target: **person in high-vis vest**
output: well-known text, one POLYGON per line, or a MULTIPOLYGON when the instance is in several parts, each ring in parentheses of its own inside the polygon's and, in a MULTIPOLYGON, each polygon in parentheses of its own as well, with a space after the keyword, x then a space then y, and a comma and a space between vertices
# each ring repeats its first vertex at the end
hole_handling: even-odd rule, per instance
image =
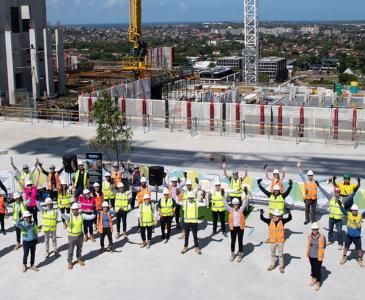
POLYGON ((142 241, 141 248, 145 248, 149 249, 151 245, 152 235, 153 225, 157 225, 157 221, 155 208, 154 204, 151 203, 150 195, 149 194, 145 194, 144 196, 144 200, 139 207, 138 212, 138 217, 140 225, 141 231, 141 233, 140 231, 142 241), (146 235, 146 231, 147 233, 147 238, 146 235))
POLYGON ((112 181, 111 174, 108 172, 106 172, 104 176, 104 180, 102 183, 102 189, 103 197, 104 201, 107 201, 114 209, 115 205, 115 200, 114 189, 115 187, 113 182, 112 181))
POLYGON ((5 220, 4 222, 7 213, 8 213, 7 207, 7 203, 6 199, 4 195, 0 194, 0 217, 1 231, 3 235, 6 235, 5 224, 5 220))
POLYGON ((161 239, 164 240, 165 238, 165 243, 168 243, 171 233, 171 227, 172 221, 176 208, 176 204, 175 200, 171 198, 169 189, 165 188, 164 188, 163 192, 163 196, 158 202, 157 206, 159 215, 160 215, 161 231, 161 239), (165 232, 166 227, 167 228, 167 232, 165 232))
POLYGON ((114 216, 114 211, 108 208, 110 208, 110 204, 106 201, 105 200, 102 204, 102 211, 99 212, 97 218, 97 229, 100 234, 100 242, 101 252, 105 252, 104 244, 105 236, 109 237, 108 238, 108 243, 109 243, 107 248, 106 251, 113 251, 113 240, 112 238, 113 224, 112 220, 114 216))
POLYGON ((239 199, 235 198, 232 201, 232 208, 227 202, 224 198, 224 205, 225 209, 229 212, 228 222, 230 231, 231 239, 231 254, 230 261, 233 262, 237 256, 237 262, 241 262, 243 258, 243 240, 245 225, 245 218, 244 211, 247 206, 247 200, 243 200, 241 206, 239 199), (235 253, 235 249, 236 239, 238 244, 238 251, 239 252, 235 253))
POLYGON ((34 179, 33 177, 38 165, 38 157, 36 160, 34 166, 30 169, 28 165, 26 164, 24 164, 21 171, 19 171, 19 170, 15 165, 12 157, 10 157, 10 162, 13 169, 15 173, 15 178, 18 183, 18 192, 21 193, 25 184, 26 181, 29 181, 34 179))
POLYGON ((80 201, 82 214, 84 219, 83 225, 84 233, 84 242, 87 242, 89 238, 91 241, 95 242, 95 239, 93 235, 93 221, 95 217, 96 211, 95 200, 91 193, 89 189, 85 189, 83 192, 83 196, 80 196, 80 201), (88 218, 85 216, 93 216, 91 215, 95 216, 92 218, 88 218))
POLYGON ((126 191, 123 183, 121 182, 117 184, 117 188, 118 190, 115 196, 115 210, 116 220, 117 232, 116 237, 117 239, 122 236, 123 236, 124 239, 127 239, 127 217, 129 210, 129 203, 130 205, 132 195, 131 195, 130 191, 126 191), (121 236, 121 234, 121 223, 122 221, 123 231, 121 236))
POLYGON ((46 198, 45 201, 46 208, 42 207, 38 201, 37 202, 37 207, 40 212, 41 212, 42 216, 42 231, 44 232, 45 236, 45 248, 46 246, 45 257, 49 257, 50 252, 49 251, 49 243, 50 239, 52 239, 52 243, 54 254, 56 257, 60 256, 59 252, 57 248, 57 239, 56 235, 57 227, 57 223, 58 215, 57 211, 53 206, 53 202, 51 198, 46 198))
POLYGON ((80 207, 78 203, 73 203, 71 207, 71 214, 63 214, 63 217, 67 220, 68 224, 68 255, 67 260, 68 264, 67 265, 69 270, 73 270, 73 262, 72 264, 73 257, 73 253, 76 246, 76 253, 77 261, 81 267, 86 265, 82 259, 83 233, 83 224, 84 220, 93 220, 95 217, 95 215, 81 215, 79 211, 80 207))
POLYGON ((328 234, 328 240, 327 245, 330 245, 334 243, 334 227, 336 226, 337 235, 338 243, 338 250, 343 250, 343 235, 342 231, 343 221, 343 215, 341 210, 341 206, 338 203, 338 199, 344 206, 347 210, 351 205, 351 200, 358 189, 359 185, 354 189, 353 193, 345 197, 341 197, 340 190, 338 187, 334 187, 334 193, 329 193, 316 181, 318 187, 322 193, 328 200, 329 225, 328 234))
POLYGON ((112 166, 113 168, 111 174, 112 181, 115 186, 116 186, 120 183, 121 183, 123 178, 123 174, 120 169, 119 164, 118 162, 114 162, 112 166))
POLYGON ((263 179, 258 179, 257 182, 258 186, 263 193, 269 198, 269 214, 271 214, 276 210, 278 210, 283 216, 285 213, 285 201, 286 197, 290 194, 292 187, 293 183, 291 179, 288 182, 288 187, 286 191, 281 193, 281 189, 279 185, 275 185, 273 188, 273 192, 270 192, 263 187, 261 183, 263 179))
POLYGON ((42 164, 43 163, 39 162, 39 166, 41 169, 42 173, 46 176, 47 176, 46 186, 47 188, 47 192, 50 198, 55 201, 57 200, 58 192, 59 191, 61 187, 61 183, 60 176, 64 169, 63 167, 57 171, 56 172, 56 168, 54 164, 51 164, 49 168, 49 172, 44 169, 42 164))
POLYGON ((213 222, 213 231, 211 235, 212 236, 214 236, 217 232, 217 228, 218 218, 219 216, 221 227, 222 235, 227 236, 226 232, 225 223, 225 206, 224 208, 225 193, 224 189, 221 188, 221 183, 218 179, 215 183, 215 188, 211 196, 211 207, 213 222))
POLYGON ((229 188, 230 190, 228 197, 228 202, 231 203, 232 199, 235 198, 240 199, 242 192, 242 186, 243 180, 247 177, 248 167, 247 165, 244 165, 244 177, 242 178, 239 177, 239 173, 237 170, 233 170, 232 174, 232 178, 228 176, 226 163, 223 164, 223 169, 224 175, 230 182, 229 188))
POLYGON ((266 179, 270 180, 271 181, 270 190, 272 193, 274 189, 274 186, 278 185, 280 188, 280 192, 283 193, 284 187, 283 183, 285 178, 285 168, 282 169, 282 175, 280 178, 280 173, 278 169, 274 169, 272 174, 272 178, 269 174, 268 170, 268 166, 266 163, 264 166, 265 175, 266 179))
POLYGON ((204 198, 203 201, 197 201, 195 198, 194 192, 188 192, 188 200, 184 202, 182 201, 176 203, 183 207, 184 213, 184 221, 185 237, 184 246, 181 252, 183 254, 188 251, 188 245, 190 232, 191 230, 193 235, 194 241, 194 249, 197 254, 202 254, 200 247, 199 249, 198 230, 198 224, 199 222, 198 217, 199 207, 206 207, 207 204, 204 198))
POLYGON ((363 258, 363 253, 362 249, 361 236, 362 221, 365 217, 365 211, 359 214, 359 209, 358 205, 354 204, 351 207, 350 211, 348 211, 343 207, 341 202, 338 201, 341 208, 342 213, 347 217, 347 232, 345 241, 345 245, 343 249, 343 256, 340 262, 341 266, 347 262, 347 253, 353 242, 357 253, 357 261, 360 267, 364 267, 363 258))
POLYGON ((310 286, 314 286, 315 291, 319 291, 321 284, 321 269, 324 258, 324 256, 326 245, 326 240, 324 235, 319 232, 319 227, 317 223, 313 223, 311 227, 311 233, 308 237, 306 256, 308 257, 311 267, 311 278, 309 284, 310 286))
POLYGON ((88 188, 89 186, 89 176, 88 171, 84 169, 86 168, 84 166, 85 162, 80 162, 78 165, 78 170, 76 170, 73 179, 73 185, 72 189, 75 196, 76 200, 78 200, 79 196, 83 194, 83 190, 88 188))
POLYGON ((341 196, 345 197, 353 193, 355 189, 355 188, 359 186, 359 181, 357 185, 356 184, 351 182, 351 177, 349 174, 345 174, 343 177, 343 182, 336 182, 337 177, 335 176, 333 176, 333 181, 332 181, 334 186, 340 188, 340 192, 341 196))
POLYGON ((264 218, 264 209, 260 209, 260 219, 268 225, 269 233, 269 240, 271 251, 271 263, 267 269, 268 271, 272 271, 276 266, 276 253, 278 253, 279 261, 279 267, 280 273, 284 273, 284 257, 283 255, 285 239, 285 224, 292 220, 292 216, 290 210, 288 213, 288 217, 284 219, 282 213, 278 210, 273 211, 271 218, 264 218))
MULTIPOLYGON (((58 192, 57 206, 60 211, 61 215, 66 213, 70 214, 71 199, 71 195, 67 185, 67 183, 65 179, 61 179, 61 186, 58 192)), ((65 229, 67 228, 67 224, 65 219, 62 216, 63 228, 65 229)))
POLYGON ((15 229, 16 235, 16 244, 14 248, 14 250, 18 250, 21 246, 21 230, 16 225, 17 222, 22 216, 26 210, 26 206, 24 202, 21 194, 17 192, 16 191, 13 195, 14 202, 12 204, 13 220, 13 224, 15 229))
POLYGON ((137 193, 137 202, 138 206, 142 204, 144 201, 144 197, 147 193, 150 197, 151 191, 148 185, 147 184, 147 179, 144 177, 143 176, 140 180, 140 186, 137 193))
MULTIPOLYGON (((96 214, 97 216, 99 212, 103 210, 102 205, 103 201, 104 202, 102 190, 101 191, 100 184, 97 182, 96 181, 93 185, 92 197, 95 199, 95 206, 96 214)), ((97 218, 95 218, 94 221, 94 229, 96 232, 97 228, 97 218)))
POLYGON ((29 211, 25 211, 21 218, 17 220, 16 227, 20 229, 22 234, 23 240, 23 264, 22 273, 26 272, 28 268, 27 263, 28 257, 30 251, 30 269, 36 272, 40 270, 34 265, 35 259, 36 245, 38 241, 38 227, 36 223, 32 219, 32 215, 29 211))

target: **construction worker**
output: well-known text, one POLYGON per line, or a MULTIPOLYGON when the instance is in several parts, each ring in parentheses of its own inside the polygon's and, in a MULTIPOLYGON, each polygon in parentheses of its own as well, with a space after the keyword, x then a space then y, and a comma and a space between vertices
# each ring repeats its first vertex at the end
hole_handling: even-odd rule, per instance
POLYGON ((119 164, 118 162, 114 162, 112 166, 113 169, 111 173, 111 177, 112 181, 114 184, 114 186, 117 186, 117 184, 121 183, 123 178, 123 174, 120 170, 119 164))
POLYGON ((49 168, 49 172, 45 170, 44 171, 43 165, 40 161, 39 163, 39 167, 40 167, 43 174, 47 176, 47 192, 50 198, 55 201, 57 200, 58 192, 58 191, 61 187, 60 174, 64 171, 63 167, 57 171, 55 169, 55 165, 51 164, 49 168))
POLYGON ((258 186, 263 193, 269 198, 269 214, 273 214, 273 211, 277 210, 282 214, 280 215, 284 215, 285 211, 285 201, 286 197, 290 194, 292 187, 293 182, 290 178, 289 183, 288 181, 289 185, 285 192, 281 192, 281 188, 278 184, 273 187, 273 192, 270 192, 267 190, 261 185, 262 179, 258 179, 257 182, 258 186))
MULTIPOLYGON (((68 187, 67 188, 67 183, 65 179, 62 179, 60 180, 61 186, 58 192, 58 197, 57 204, 58 208, 60 211, 61 215, 65 213, 70 214, 71 198, 71 196, 68 187)), ((67 228, 67 224, 65 219, 62 216, 63 228, 65 229, 67 228)))
POLYGON ((15 178, 18 183, 18 192, 22 192, 23 188, 25 185, 25 181, 29 181, 33 179, 34 172, 36 171, 38 164, 38 158, 37 158, 35 163, 31 170, 30 170, 28 165, 27 164, 23 165, 22 170, 23 171, 19 171, 18 169, 15 165, 12 157, 10 157, 10 159, 11 165, 15 173, 15 178))
POLYGON ((115 197, 114 192, 113 192, 115 187, 113 183, 112 182, 111 173, 107 172, 106 172, 104 176, 104 180, 102 183, 102 190, 104 201, 107 201, 114 209, 115 197))
POLYGON ((67 260, 68 264, 68 269, 71 270, 73 269, 73 264, 72 262, 74 249, 76 246, 76 254, 77 260, 80 266, 84 266, 85 264, 81 257, 82 253, 83 239, 83 224, 84 220, 93 220, 96 215, 81 215, 79 212, 80 207, 78 203, 74 202, 71 207, 71 214, 63 214, 63 218, 67 219, 68 225, 68 256, 67 260))
POLYGON ((337 176, 333 176, 333 185, 340 188, 340 192, 341 196, 345 197, 353 193, 355 188, 357 187, 357 185, 351 182, 351 177, 349 174, 345 174, 343 177, 343 182, 336 183, 337 176))
POLYGON ((169 189, 165 188, 164 188, 163 192, 163 196, 158 202, 157 206, 159 215, 160 215, 161 229, 161 238, 163 241, 166 237, 165 243, 168 243, 171 233, 171 225, 172 221, 176 208, 176 204, 175 200, 171 198, 169 189), (167 226, 167 233, 165 233, 165 230, 167 226))
POLYGON ((306 255, 310 261, 311 267, 311 279, 309 283, 310 286, 314 286, 315 291, 319 291, 321 284, 321 269, 324 258, 324 254, 326 246, 325 236, 319 232, 319 227, 317 223, 313 223, 311 227, 311 233, 308 237, 307 253, 306 255))
POLYGON ((212 236, 214 236, 217 232, 217 228, 218 218, 219 216, 221 227, 222 235, 226 237, 227 237, 226 231, 225 228, 225 209, 224 205, 225 195, 224 189, 221 188, 221 184, 219 180, 218 179, 215 183, 215 189, 212 193, 211 200, 212 206, 211 206, 213 222, 213 231, 211 235, 212 236))
POLYGON ((121 221, 122 219, 123 229, 123 238, 127 239, 127 223, 128 207, 131 200, 131 195, 129 191, 125 191, 125 189, 124 185, 121 181, 117 186, 118 191, 115 196, 115 211, 116 219, 117 233, 116 237, 117 239, 121 236, 120 231, 121 233, 120 226, 121 221))
POLYGON ((14 248, 14 250, 18 250, 21 246, 21 230, 16 225, 18 220, 20 220, 22 216, 25 212, 26 210, 26 206, 24 202, 21 194, 17 192, 16 191, 13 195, 14 202, 12 203, 13 219, 13 224, 15 229, 16 235, 16 244, 14 248))
POLYGON ((36 203, 37 199, 37 188, 39 177, 39 171, 36 176, 36 180, 34 183, 30 180, 26 180, 25 182, 25 186, 23 190, 23 192, 25 196, 25 202, 27 210, 31 213, 32 213, 33 217, 35 223, 38 224, 37 211, 36 203))
POLYGON ((43 208, 37 200, 37 207, 40 212, 41 212, 42 216, 42 230, 44 231, 45 235, 45 248, 46 246, 45 257, 49 257, 50 252, 49 251, 49 241, 51 237, 54 253, 56 257, 60 256, 57 247, 57 239, 56 235, 57 225, 58 214, 56 209, 53 207, 53 203, 52 199, 48 197, 45 201, 46 208, 43 208))
POLYGON ((27 262, 30 251, 30 269, 37 272, 39 269, 35 267, 34 262, 35 264, 35 259, 36 245, 38 241, 38 227, 36 223, 32 219, 32 215, 29 211, 25 211, 21 218, 17 219, 16 227, 20 229, 22 234, 23 240, 23 266, 22 271, 23 273, 27 271, 27 262))
POLYGON ((8 197, 8 193, 7 189, 1 180, 0 178, 0 190, 3 190, 5 194, 5 198, 7 198, 8 197))
POLYGON ((141 172, 140 174, 139 166, 134 166, 134 168, 133 170, 129 169, 131 176, 130 180, 132 192, 131 209, 133 210, 135 207, 135 203, 137 195, 139 192, 141 184, 140 179, 141 181, 142 176, 141 172))
MULTIPOLYGON (((96 181, 93 185, 93 189, 92 196, 95 200, 95 205, 96 215, 103 210, 102 205, 103 201, 104 202, 103 198, 103 194, 100 188, 100 184, 97 182, 96 181)), ((95 218, 94 221, 94 230, 97 230, 97 218, 95 218)))
POLYGON ((269 240, 271 251, 271 263, 267 269, 268 271, 272 271, 276 266, 276 252, 278 253, 279 259, 279 267, 280 273, 284 273, 284 257, 283 255, 285 239, 285 233, 284 228, 285 224, 292 220, 292 216, 290 211, 288 211, 288 218, 283 218, 282 212, 276 209, 270 214, 273 215, 269 218, 264 218, 264 210, 260 208, 260 219, 264 222, 270 226, 268 226, 269 232, 269 240))
POLYGON ((78 166, 78 170, 76 170, 74 175, 73 182, 73 192, 77 201, 81 194, 83 194, 83 190, 88 188, 89 186, 89 175, 87 170, 85 170, 84 166, 85 162, 79 162, 78 166))
POLYGON ((278 169, 274 169, 272 176, 272 177, 269 176, 268 169, 268 165, 264 165, 265 177, 269 180, 271 181, 270 190, 272 193, 275 185, 279 185, 280 189, 280 192, 283 193, 284 185, 283 187, 283 182, 285 178, 285 168, 282 169, 282 177, 280 177, 280 173, 278 169))
POLYGON ((188 192, 188 200, 185 202, 181 201, 176 203, 184 208, 184 221, 185 239, 184 246, 181 252, 183 254, 188 251, 188 246, 190 231, 192 231, 194 240, 194 246, 196 254, 202 254, 201 250, 199 247, 199 242, 197 233, 198 229, 198 211, 199 207, 206 207, 207 205, 204 198, 203 201, 205 202, 196 201, 195 197, 194 192, 188 192))
POLYGON ((93 219, 95 218, 95 209, 96 211, 95 203, 95 199, 93 198, 89 189, 85 189, 83 192, 83 196, 80 196, 81 209, 83 218, 84 240, 86 243, 89 239, 95 243, 95 239, 93 235, 93 219), (91 216, 94 216, 94 217, 91 218, 91 216), (90 216, 90 219, 89 217, 85 216, 90 216))
POLYGON ((143 176, 140 180, 140 186, 138 190, 137 197, 137 202, 139 207, 144 201, 144 198, 145 194, 148 194, 150 197, 151 191, 148 185, 147 184, 147 179, 144 177, 143 176))
POLYGON ((242 184, 243 180, 247 177, 248 167, 247 165, 244 165, 244 176, 242 179, 239 177, 239 173, 237 170, 233 170, 232 175, 232 177, 229 177, 227 173, 227 167, 225 162, 223 165, 223 169, 224 175, 230 182, 230 186, 229 184, 230 191, 228 199, 228 202, 231 203, 232 199, 235 198, 240 199, 242 192, 242 184))
POLYGON ((5 224, 4 219, 5 221, 6 214, 8 213, 6 205, 7 202, 5 196, 1 194, 0 195, 0 217, 1 231, 3 235, 6 235, 5 224))
POLYGON ((336 226, 338 242, 338 250, 343 250, 343 236, 342 232, 343 220, 342 222, 343 215, 341 210, 341 206, 337 203, 339 199, 347 210, 351 205, 351 200, 358 189, 360 185, 360 178, 358 178, 358 185, 353 191, 353 193, 343 198, 340 193, 340 188, 336 186, 333 193, 328 193, 316 180, 316 183, 320 190, 327 199, 329 201, 328 204, 329 219, 328 240, 327 245, 332 245, 334 242, 334 226, 336 226))
POLYGON ((230 230, 231 238, 231 254, 230 261, 233 262, 237 256, 237 262, 241 262, 243 258, 243 240, 245 225, 245 220, 244 211, 247 205, 247 200, 242 201, 242 205, 240 207, 240 201, 236 198, 232 198, 232 207, 229 206, 226 199, 224 199, 224 205, 225 209, 229 212, 228 222, 230 230), (236 239, 238 244, 238 251, 236 255, 235 250, 236 239))
POLYGON ((150 195, 149 194, 145 194, 143 198, 144 201, 143 201, 139 207, 138 212, 138 217, 141 230, 141 235, 142 241, 141 248, 145 248, 149 249, 151 245, 152 235, 153 226, 158 224, 157 223, 156 214, 154 204, 151 203, 150 195), (146 231, 147 233, 147 240, 146 237, 146 231))
POLYGON ((114 216, 114 212, 111 210, 109 210, 110 206, 108 202, 104 201, 102 204, 102 208, 104 208, 98 213, 97 220, 97 227, 98 231, 100 234, 100 240, 101 252, 105 252, 104 245, 105 235, 106 237, 107 235, 109 244, 106 250, 108 251, 112 251, 113 249, 113 242, 112 238, 113 224, 112 219, 114 216))
POLYGON ((357 254, 357 261, 360 267, 364 267, 363 258, 363 254, 361 242, 361 233, 362 221, 365 217, 365 212, 359 213, 359 207, 355 204, 352 205, 350 211, 347 211, 343 206, 342 202, 338 199, 337 201, 341 208, 342 213, 347 217, 347 232, 345 241, 345 245, 343 249, 343 256, 340 262, 341 266, 347 262, 347 253, 352 243, 354 243, 357 254))

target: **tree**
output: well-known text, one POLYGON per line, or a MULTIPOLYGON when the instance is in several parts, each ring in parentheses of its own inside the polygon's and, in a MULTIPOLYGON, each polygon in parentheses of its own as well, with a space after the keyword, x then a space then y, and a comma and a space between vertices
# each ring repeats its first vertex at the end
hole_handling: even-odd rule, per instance
POLYGON ((356 76, 350 74, 342 73, 340 74, 339 75, 339 82, 343 84, 351 84, 349 83, 353 81, 357 81, 357 80, 356 76))
POLYGON ((127 124, 124 113, 115 105, 111 99, 111 95, 107 93, 103 93, 93 105, 92 110, 93 119, 97 125, 96 136, 90 141, 92 146, 99 150, 111 150, 116 156, 117 161, 120 162, 120 153, 123 151, 129 151, 131 148, 133 134, 130 127, 127 126, 127 124))

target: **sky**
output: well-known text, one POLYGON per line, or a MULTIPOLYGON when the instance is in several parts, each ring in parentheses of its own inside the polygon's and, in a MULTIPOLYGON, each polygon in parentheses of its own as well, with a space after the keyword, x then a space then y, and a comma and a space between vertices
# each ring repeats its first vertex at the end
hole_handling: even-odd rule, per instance
MULTIPOLYGON (((155 22, 159 23, 172 22, 194 22, 217 21, 242 21, 243 17, 243 0, 142 0, 143 18, 143 22, 155 22)), ((365 20, 365 0, 259 0, 259 16, 260 20, 310 21, 347 20, 365 20)), ((48 21, 54 24, 59 20, 64 24, 83 24, 106 23, 124 23, 128 22, 128 0, 46 0, 47 6, 48 21)))

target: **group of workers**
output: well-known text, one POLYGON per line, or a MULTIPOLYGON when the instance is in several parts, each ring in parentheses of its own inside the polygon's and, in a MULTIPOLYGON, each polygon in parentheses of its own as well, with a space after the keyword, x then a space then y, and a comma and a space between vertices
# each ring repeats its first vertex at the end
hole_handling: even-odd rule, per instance
MULTIPOLYGON (((35 266, 35 254, 39 231, 37 215, 39 210, 42 220, 42 230, 45 236, 45 257, 51 254, 49 244, 51 239, 54 255, 59 256, 56 235, 58 218, 60 214, 64 229, 68 230, 68 249, 67 266, 70 270, 74 267, 73 258, 75 247, 77 261, 80 266, 85 266, 82 256, 83 243, 90 241, 95 242, 94 230, 100 234, 100 251, 113 251, 113 218, 116 223, 116 238, 128 239, 127 215, 134 208, 137 200, 138 212, 138 230, 141 236, 141 248, 150 248, 154 227, 160 222, 162 240, 167 244, 170 238, 173 219, 175 217, 176 228, 181 231, 184 242, 181 254, 187 253, 188 249, 190 231, 193 236, 195 253, 201 254, 198 236, 199 210, 202 207, 211 207, 213 223, 212 236, 216 236, 219 218, 222 234, 226 237, 226 213, 231 240, 229 260, 241 262, 244 256, 243 249, 243 241, 246 219, 252 208, 251 202, 252 198, 248 185, 244 183, 248 168, 244 165, 244 176, 239 178, 239 172, 234 170, 231 177, 227 172, 227 166, 223 163, 223 175, 230 180, 228 191, 224 190, 219 179, 214 182, 214 190, 210 192, 202 189, 196 179, 198 187, 194 189, 191 180, 173 177, 168 181, 164 178, 162 196, 153 201, 150 193, 157 192, 156 187, 149 186, 138 166, 130 169, 130 162, 123 164, 121 169, 118 163, 114 163, 110 171, 106 170, 103 182, 90 184, 89 175, 84 162, 80 162, 74 169, 73 181, 69 182, 62 176, 64 168, 57 170, 52 164, 47 172, 37 158, 32 170, 25 164, 21 172, 16 168, 11 157, 11 162, 19 188, 10 198, 4 185, 0 182, 0 189, 4 189, 5 195, 0 197, 0 212, 1 230, 5 235, 4 218, 8 211, 7 207, 11 206, 16 235, 16 244, 14 250, 20 249, 23 239, 23 272, 27 271, 28 256, 30 252, 30 269, 34 271, 40 270, 35 266), (46 186, 47 195, 43 206, 39 198, 37 187, 41 171, 47 178, 46 186), (125 184, 125 174, 122 169, 127 170, 130 174, 128 179, 129 189, 125 184), (105 237, 109 239, 105 248, 105 237), (239 249, 236 253, 236 243, 239 249)), ((357 205, 353 203, 354 196, 360 186, 359 177, 356 184, 352 183, 350 175, 345 175, 343 182, 336 182, 337 177, 321 180, 315 178, 313 171, 308 170, 306 177, 301 169, 301 163, 297 162, 297 169, 304 183, 305 225, 311 222, 311 232, 308 238, 307 254, 311 267, 310 285, 319 291, 321 283, 321 267, 326 246, 334 243, 334 226, 337 230, 338 249, 343 251, 340 263, 345 264, 350 246, 354 242, 359 266, 364 267, 361 243, 361 226, 365 213, 360 213, 357 205), (328 242, 319 230, 317 219, 317 202, 320 190, 328 200, 329 223, 328 242), (343 245, 342 227, 344 215, 347 219, 347 234, 343 245), (320 185, 324 181, 333 184, 333 193, 329 193, 320 185)), ((264 217, 264 210, 260 209, 260 219, 268 225, 268 238, 265 242, 271 245, 271 262, 267 270, 270 271, 276 268, 276 255, 278 255, 280 272, 284 273, 284 263, 285 225, 293 218, 286 200, 291 191, 293 182, 288 179, 288 188, 284 190, 285 168, 281 173, 276 169, 269 177, 267 165, 264 166, 266 177, 271 181, 268 190, 262 186, 262 179, 257 179, 258 187, 268 199, 268 218, 264 217)))

